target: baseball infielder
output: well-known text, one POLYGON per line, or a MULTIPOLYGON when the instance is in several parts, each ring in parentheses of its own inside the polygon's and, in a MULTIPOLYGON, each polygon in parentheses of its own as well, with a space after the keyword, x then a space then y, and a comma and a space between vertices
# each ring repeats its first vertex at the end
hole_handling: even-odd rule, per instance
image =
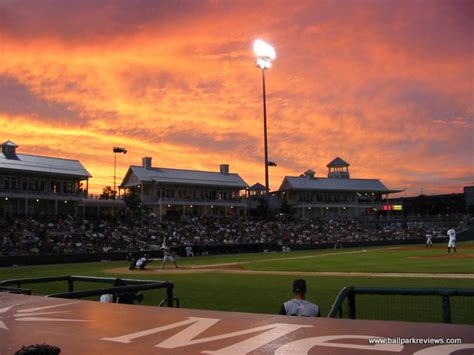
POLYGON ((427 234, 426 237, 426 248, 431 247, 432 247, 432 236, 431 234, 427 234))
POLYGON ((450 228, 452 229, 448 230, 447 234, 449 238, 448 247, 448 253, 450 253, 451 246, 453 248, 454 252, 458 252, 456 250, 455 244, 456 238, 456 233, 454 229, 455 228, 450 228))
POLYGON ((185 249, 186 253, 186 256, 189 257, 194 257, 194 253, 192 248, 189 244, 185 249))

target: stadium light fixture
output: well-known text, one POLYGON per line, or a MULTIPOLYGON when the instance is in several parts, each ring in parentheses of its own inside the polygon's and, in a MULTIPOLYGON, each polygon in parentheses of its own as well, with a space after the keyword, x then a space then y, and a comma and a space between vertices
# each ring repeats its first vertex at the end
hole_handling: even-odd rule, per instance
POLYGON ((265 70, 271 68, 272 62, 276 57, 275 51, 273 47, 267 43, 261 40, 255 40, 253 47, 253 51, 257 57, 256 66, 260 68, 262 72, 263 90, 263 103, 264 125, 264 135, 265 175, 265 182, 266 194, 270 193, 269 192, 269 180, 268 167, 269 166, 268 155, 267 125, 266 100, 265 73, 265 70))
MULTIPOLYGON (((113 147, 114 159, 114 184, 113 197, 115 200, 116 196, 116 157, 117 153, 121 153, 126 154, 128 150, 122 147, 113 147)), ((120 197, 120 192, 119 195, 120 197)))
POLYGON ((276 54, 274 49, 272 46, 261 40, 255 40, 253 48, 254 52, 257 57, 257 66, 262 69, 267 69, 271 68, 272 61, 276 58, 276 54))

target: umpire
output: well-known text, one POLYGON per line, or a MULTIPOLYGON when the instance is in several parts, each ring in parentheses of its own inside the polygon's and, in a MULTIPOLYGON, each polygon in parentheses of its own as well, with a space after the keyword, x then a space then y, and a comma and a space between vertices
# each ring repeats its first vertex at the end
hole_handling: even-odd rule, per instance
POLYGON ((282 305, 278 314, 282 315, 286 315, 308 317, 320 317, 320 311, 319 306, 314 304, 310 302, 305 299, 305 295, 307 291, 306 286, 306 281, 302 279, 298 279, 293 282, 293 292, 295 296, 294 298, 286 302, 282 305))

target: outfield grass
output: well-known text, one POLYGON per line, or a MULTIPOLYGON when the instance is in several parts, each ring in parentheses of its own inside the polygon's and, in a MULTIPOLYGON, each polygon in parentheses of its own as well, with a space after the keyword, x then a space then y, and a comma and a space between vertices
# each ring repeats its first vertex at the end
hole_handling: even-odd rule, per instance
MULTIPOLYGON (((418 250, 404 250, 389 248, 375 248, 352 250, 338 250, 315 254, 313 258, 303 258, 297 262, 293 259, 268 262, 264 260, 252 262, 243 266, 251 270, 284 271, 308 271, 329 272, 333 271, 342 272, 379 272, 426 273, 472 273, 474 269, 473 265, 474 258, 459 258, 463 252, 461 246, 458 254, 452 253, 448 255, 446 249, 427 249, 423 247, 418 250)), ((474 249, 466 249, 464 253, 474 254, 474 249)))
MULTIPOLYGON (((61 275, 80 275, 151 279, 171 281, 175 284, 175 294, 180 300, 182 308, 261 313, 276 313, 283 302, 292 297, 291 286, 293 279, 301 277, 297 272, 320 271, 416 272, 445 273, 472 273, 472 259, 409 259, 414 257, 445 254, 444 250, 378 250, 381 248, 369 248, 365 253, 361 249, 325 250, 283 253, 271 253, 202 257, 178 260, 179 266, 203 265, 239 262, 250 262, 241 266, 251 270, 294 271, 294 275, 229 274, 218 271, 209 272, 161 274, 159 270, 131 275, 127 273, 128 262, 109 262, 6 268, 0 269, 0 280, 18 278, 41 277, 61 275), (112 273, 108 270, 122 268, 123 274, 112 273)), ((368 277, 328 276, 304 275, 308 285, 307 298, 321 306, 323 316, 327 314, 340 289, 346 286, 375 287, 427 287, 474 288, 474 279, 368 277)), ((398 299, 376 296, 371 298, 361 299, 359 318, 429 321, 438 321, 441 310, 440 299, 424 299, 418 296, 410 299, 398 299), (393 315, 389 314, 388 309, 399 310, 393 315)), ((460 323, 474 323, 474 303, 469 299, 453 299, 453 321, 460 323)), ((43 294, 67 291, 66 281, 40 285, 30 285, 34 293, 43 294)), ((165 291, 145 291, 144 305, 157 305, 165 296, 165 291)), ((94 283, 78 283, 76 289, 98 288, 103 285, 94 283)), ((459 253, 463 253, 462 245, 459 245, 459 253)))

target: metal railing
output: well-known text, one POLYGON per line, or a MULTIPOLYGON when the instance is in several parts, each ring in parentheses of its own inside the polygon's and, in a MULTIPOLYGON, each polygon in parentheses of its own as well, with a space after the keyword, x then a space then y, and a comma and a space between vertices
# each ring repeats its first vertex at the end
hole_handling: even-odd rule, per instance
POLYGON ((21 286, 25 284, 33 284, 63 281, 67 281, 68 285, 68 292, 57 293, 46 295, 46 297, 53 297, 74 299, 94 296, 98 296, 109 293, 132 292, 159 289, 166 288, 166 298, 161 301, 159 307, 166 303, 168 307, 173 307, 175 302, 178 309, 180 300, 173 295, 174 284, 166 281, 127 279, 120 279, 127 285, 123 286, 77 291, 74 290, 75 286, 75 282, 85 282, 108 283, 112 284, 118 279, 114 278, 83 276, 77 276, 73 275, 69 276, 59 276, 39 278, 29 278, 5 280, 0 282, 0 292, 3 288, 7 288, 7 292, 21 291, 28 292, 27 294, 31 294, 31 289, 22 289, 21 286), (6 287, 4 286, 16 285, 18 288, 6 287))
POLYGON ((474 296, 474 289, 440 288, 377 288, 355 287, 351 286, 349 287, 345 287, 340 291, 329 312, 328 318, 337 318, 335 317, 343 318, 343 313, 342 309, 343 303, 347 298, 348 304, 348 318, 352 319, 356 319, 357 312, 356 301, 356 295, 391 295, 414 296, 439 296, 442 300, 442 317, 444 323, 451 323, 451 307, 450 296, 474 296))
MULTIPOLYGON (((161 198, 161 203, 164 207, 169 204, 182 205, 182 204, 186 205, 191 204, 200 205, 204 206, 205 205, 224 206, 229 204, 233 204, 237 206, 245 205, 245 199, 240 197, 233 199, 221 199, 199 198, 161 198)), ((159 204, 160 202, 160 198, 154 197, 149 197, 147 196, 143 198, 142 202, 147 203, 154 203, 159 204)))
POLYGON ((0 292, 12 293, 16 294, 20 294, 31 295, 31 289, 22 288, 6 287, 0 287, 0 292))
POLYGON ((34 190, 12 189, 8 189, 0 188, 0 193, 10 194, 15 196, 20 195, 33 198, 50 197, 78 197, 87 198, 87 191, 65 192, 56 192, 41 190, 34 190))

